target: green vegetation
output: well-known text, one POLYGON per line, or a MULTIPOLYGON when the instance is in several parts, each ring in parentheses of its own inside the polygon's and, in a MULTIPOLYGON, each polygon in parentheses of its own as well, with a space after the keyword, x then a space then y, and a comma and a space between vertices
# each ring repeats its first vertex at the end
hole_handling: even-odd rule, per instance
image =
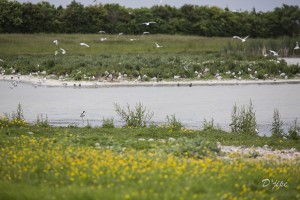
MULTIPOLYGON (((175 128, 171 125, 181 124, 174 115, 169 118, 169 126, 127 126, 120 128, 113 128, 113 119, 103 119, 103 127, 95 128, 88 126, 81 128, 72 126, 66 127, 58 127, 46 126, 47 122, 41 115, 35 124, 31 125, 21 118, 17 121, 0 116, 0 199, 99 199, 175 199, 179 198, 190 199, 247 199, 251 198, 260 199, 280 198, 289 199, 299 199, 299 168, 295 167, 300 164, 298 159, 285 160, 279 160, 275 158, 257 159, 259 153, 254 151, 246 155, 229 154, 224 157, 217 144, 252 147, 262 147, 266 145, 273 149, 288 149, 293 148, 300 150, 299 140, 270 137, 261 137, 251 134, 228 133, 213 128, 213 120, 207 123, 208 130, 188 130, 183 127, 175 128), (266 178, 282 182, 282 186, 278 185, 265 185, 266 178)), ((294 126, 289 131, 299 131, 296 120, 294 126)), ((146 110, 142 104, 137 104, 135 108, 146 110)), ((19 103, 17 111, 21 117, 22 108, 19 103)), ((128 111, 135 112, 128 107, 128 111)))
POLYGON ((179 76, 183 79, 200 80, 214 79, 216 74, 220 74, 223 79, 255 79, 278 79, 298 77, 300 69, 297 65, 288 66, 286 62, 270 55, 263 57, 262 47, 266 49, 266 54, 270 49, 279 50, 279 54, 286 52, 288 56, 300 56, 300 51, 293 50, 293 44, 300 38, 258 39, 251 38, 244 43, 228 38, 210 38, 191 36, 169 35, 151 35, 143 36, 125 35, 121 36, 107 35, 108 40, 104 42, 99 41, 101 36, 94 34, 88 34, 84 35, 76 34, 65 35, 59 34, 38 34, 32 35, 4 34, 0 36, 1 46, 0 51, 1 59, 5 62, 0 62, 0 72, 6 74, 38 75, 56 79, 69 80, 91 80, 108 81, 135 80, 140 76, 140 81, 150 81, 152 77, 157 77, 156 81, 162 80, 173 80, 174 76, 179 76), (90 48, 80 46, 79 42, 85 42, 90 45, 90 48), (164 48, 155 48, 155 42, 161 44, 164 48), (60 48, 66 49, 66 54, 61 54, 60 48), (56 38, 59 42, 58 47, 53 42, 56 38), (59 52, 55 57, 55 50, 59 52), (138 39, 131 42, 130 39, 138 39), (287 47, 288 51, 283 51, 287 47))
POLYGON ((0 33, 98 33, 100 30, 110 34, 116 34, 121 33, 134 35, 136 34, 140 35, 146 31, 151 32, 151 34, 176 34, 193 35, 213 37, 216 36, 226 37, 235 35, 257 37, 263 37, 298 36, 300 32, 299 24, 300 10, 298 6, 294 6, 284 5, 269 12, 256 12, 254 8, 252 11, 237 12, 231 11, 227 8, 221 9, 217 7, 213 7, 193 5, 186 4, 179 8, 172 7, 168 5, 160 6, 157 5, 150 8, 126 8, 116 4, 107 4, 97 3, 85 7, 80 2, 72 1, 66 8, 60 7, 56 7, 45 1, 34 4, 28 2, 22 4, 17 1, 0 0, 0 33), (141 24, 150 21, 157 22, 148 26, 141 24))
POLYGON ((254 135, 258 135, 257 128, 256 118, 254 108, 252 104, 252 102, 251 100, 246 110, 245 106, 241 106, 241 108, 237 108, 236 103, 233 108, 231 118, 232 116, 232 123, 230 124, 231 128, 231 131, 235 133, 247 134, 254 135))
POLYGON ((276 108, 274 111, 273 120, 271 132, 273 137, 283 138, 284 134, 284 130, 282 128, 283 123, 280 118, 280 114, 278 110, 276 108))

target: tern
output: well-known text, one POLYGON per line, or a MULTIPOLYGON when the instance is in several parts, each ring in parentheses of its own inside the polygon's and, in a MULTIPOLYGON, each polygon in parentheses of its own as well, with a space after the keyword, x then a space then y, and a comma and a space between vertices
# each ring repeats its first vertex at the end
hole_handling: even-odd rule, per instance
POLYGON ((242 41, 240 42, 246 42, 246 40, 249 36, 248 34, 248 36, 244 38, 240 38, 239 36, 233 36, 233 39, 238 39, 242 41))
POLYGON ((272 52, 273 56, 278 56, 278 52, 272 51, 274 50, 269 50, 271 54, 272 52))
POLYGON ((90 47, 88 44, 84 43, 80 43, 81 46, 90 47))
POLYGON ((164 46, 161 46, 157 43, 155 42, 157 48, 160 48, 164 46))
POLYGON ((151 24, 155 24, 157 22, 152 21, 148 22, 141 23, 147 26, 149 26, 151 24))
POLYGON ((62 54, 66 54, 66 51, 62 48, 59 49, 62 51, 62 54))
POLYGON ((85 113, 87 112, 83 111, 80 116, 81 118, 85 117, 85 113))
POLYGON ((58 45, 58 40, 54 40, 53 43, 56 45, 58 45))

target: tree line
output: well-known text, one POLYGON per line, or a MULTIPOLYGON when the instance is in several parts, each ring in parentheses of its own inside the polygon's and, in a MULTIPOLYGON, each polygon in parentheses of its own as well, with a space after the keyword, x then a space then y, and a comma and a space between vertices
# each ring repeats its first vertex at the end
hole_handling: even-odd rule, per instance
POLYGON ((128 8, 115 4, 98 4, 85 6, 80 3, 73 1, 65 7, 60 6, 56 7, 47 2, 42 2, 35 4, 29 2, 25 3, 20 3, 16 1, 0 0, 0 33, 98 33, 100 30, 110 34, 122 33, 127 34, 141 34, 148 31, 152 34, 178 34, 208 36, 208 37, 219 36, 223 37, 235 35, 268 38, 266 37, 295 36, 299 36, 300 30, 300 10, 298 6, 291 6, 283 4, 282 7, 277 7, 273 11, 263 12, 257 12, 254 8, 251 12, 247 11, 234 12, 227 8, 223 9, 217 7, 199 6, 186 4, 179 8, 174 7, 167 5, 161 6, 157 5, 150 8, 128 8), (156 22, 155 24, 146 25, 141 23, 152 21, 156 22))

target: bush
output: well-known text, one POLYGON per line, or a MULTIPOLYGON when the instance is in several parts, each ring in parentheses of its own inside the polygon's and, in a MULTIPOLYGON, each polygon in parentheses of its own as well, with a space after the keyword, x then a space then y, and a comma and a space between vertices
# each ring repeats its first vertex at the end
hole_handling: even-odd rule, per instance
POLYGON ((173 116, 172 114, 170 118, 167 114, 167 126, 171 128, 171 130, 182 130, 180 129, 184 127, 183 126, 182 124, 178 119, 177 121, 176 117, 174 113, 173 116))
POLYGON ((114 119, 112 118, 103 118, 102 123, 102 128, 114 128, 115 127, 114 124, 114 119))
POLYGON ((147 111, 145 107, 140 103, 138 103, 136 104, 134 109, 132 110, 128 103, 126 109, 121 107, 120 105, 115 103, 114 106, 117 113, 121 118, 121 119, 125 121, 125 126, 130 127, 146 127, 147 123, 150 121, 153 116, 154 113, 152 112, 147 111))
POLYGON ((289 129, 287 137, 289 139, 295 140, 299 140, 300 138, 300 128, 297 124, 297 119, 295 119, 294 122, 293 126, 292 124, 291 127, 289 129))
POLYGON ((212 117, 211 121, 206 121, 208 120, 204 119, 203 126, 203 131, 213 131, 218 130, 220 129, 216 127, 214 123, 214 119, 212 117))
POLYGON ((48 122, 48 119, 47 114, 45 118, 44 119, 43 114, 41 114, 37 116, 37 119, 35 124, 38 126, 45 127, 49 127, 50 126, 48 122))
POLYGON ((239 133, 252 135, 256 135, 259 133, 255 130, 257 130, 257 127, 256 118, 253 105, 251 100, 247 109, 243 105, 242 107, 238 109, 235 103, 231 116, 232 118, 232 123, 230 124, 231 128, 231 131, 235 133, 239 133))
POLYGON ((273 137, 283 138, 283 134, 284 134, 282 127, 283 123, 280 119, 280 114, 278 110, 276 108, 274 111, 272 126, 271 131, 273 137))

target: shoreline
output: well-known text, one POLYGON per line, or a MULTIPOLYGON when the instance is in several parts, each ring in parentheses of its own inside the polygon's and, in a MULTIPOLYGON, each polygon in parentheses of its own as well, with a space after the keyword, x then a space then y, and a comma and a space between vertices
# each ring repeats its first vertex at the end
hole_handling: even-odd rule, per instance
POLYGON ((55 87, 73 87, 90 88, 113 87, 154 87, 152 86, 161 87, 177 87, 184 86, 182 87, 203 86, 210 86, 243 85, 263 85, 286 84, 300 84, 300 78, 290 79, 283 79, 253 80, 239 80, 235 79, 215 80, 190 80, 184 79, 180 80, 158 81, 150 81, 146 82, 140 81, 127 81, 129 80, 115 81, 114 82, 103 80, 105 81, 92 80, 94 81, 82 81, 64 80, 48 79, 44 77, 32 76, 27 75, 23 76, 11 75, 3 75, 0 77, 0 81, 8 81, 14 83, 22 83, 31 84, 36 87, 38 86, 55 87))

